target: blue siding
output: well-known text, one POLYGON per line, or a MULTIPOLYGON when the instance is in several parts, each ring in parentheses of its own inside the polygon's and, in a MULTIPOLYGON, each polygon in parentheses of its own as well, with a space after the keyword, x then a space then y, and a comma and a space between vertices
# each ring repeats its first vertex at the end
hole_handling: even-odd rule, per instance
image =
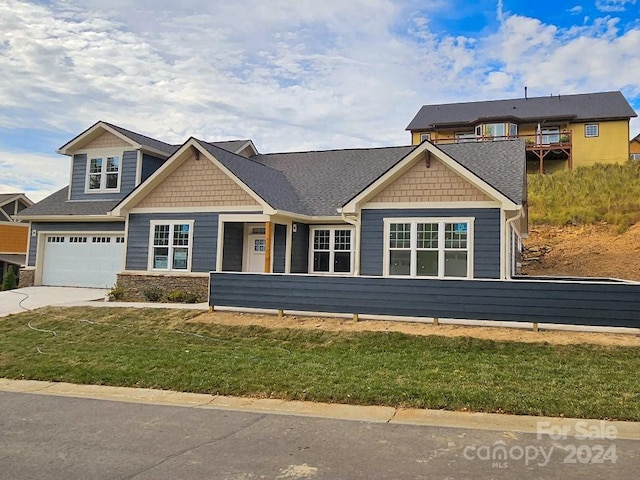
MULTIPOLYGON (((48 232, 52 231, 59 232, 67 232, 71 233, 78 232, 93 232, 100 231, 118 233, 124 233, 125 226, 124 222, 66 222, 64 223, 32 223, 31 227, 32 231, 43 232, 48 232)), ((29 266, 35 266, 37 247, 37 236, 31 236, 30 239, 28 262, 29 266)))
MULTIPOLYGON (((224 235, 223 256, 222 271, 232 271, 241 272, 242 268, 243 254, 244 250, 243 246, 244 232, 244 223, 224 223, 224 235)), ((215 263, 212 269, 215 270, 215 263)))
POLYGON ((143 182, 161 166, 166 160, 153 156, 147 154, 143 154, 142 159, 142 172, 141 181, 143 182))
POLYGON ((528 322, 605 326, 640 327, 640 284, 609 282, 502 280, 447 280, 371 277, 343 277, 304 275, 212 273, 210 282, 210 305, 295 310, 314 312, 345 313, 528 322))
POLYGON ((309 231, 309 225, 300 223, 296 223, 296 231, 292 232, 291 269, 291 273, 308 273, 308 267, 309 231))
POLYGON ((276 273, 285 273, 286 253, 287 228, 286 225, 275 224, 274 233, 273 271, 276 273))
POLYGON ((129 214, 129 226, 127 242, 126 269, 146 271, 148 264, 150 225, 150 220, 194 220, 192 254, 192 272, 207 272, 215 269, 216 261, 218 226, 218 213, 176 213, 174 214, 129 214))
POLYGON ((120 192, 116 193, 85 193, 85 189, 87 166, 87 154, 78 154, 73 156, 72 165, 71 192, 71 200, 116 200, 124 198, 127 194, 131 192, 135 186, 137 167, 137 151, 124 151, 121 161, 122 165, 120 192))
POLYGON ((363 210, 361 228, 361 274, 378 276, 383 274, 384 236, 384 218, 411 217, 474 217, 474 278, 500 278, 500 209, 495 209, 401 209, 363 210))

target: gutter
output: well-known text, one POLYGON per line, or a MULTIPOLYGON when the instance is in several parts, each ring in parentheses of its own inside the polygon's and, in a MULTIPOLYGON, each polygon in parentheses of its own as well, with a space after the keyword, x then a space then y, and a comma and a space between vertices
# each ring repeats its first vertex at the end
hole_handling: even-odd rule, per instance
POLYGON ((355 247, 354 252, 355 256, 354 263, 354 271, 353 276, 360 276, 360 256, 361 236, 360 227, 361 223, 359 214, 353 214, 350 219, 345 213, 341 213, 342 220, 351 225, 355 227, 355 247))
POLYGON ((511 250, 512 244, 510 241, 509 234, 511 225, 517 221, 523 218, 524 210, 522 206, 518 206, 516 216, 506 221, 505 226, 506 226, 505 233, 506 237, 505 242, 508 247, 509 256, 506 260, 505 265, 506 272, 504 272, 504 278, 508 280, 512 280, 511 267, 511 260, 513 253, 511 250))

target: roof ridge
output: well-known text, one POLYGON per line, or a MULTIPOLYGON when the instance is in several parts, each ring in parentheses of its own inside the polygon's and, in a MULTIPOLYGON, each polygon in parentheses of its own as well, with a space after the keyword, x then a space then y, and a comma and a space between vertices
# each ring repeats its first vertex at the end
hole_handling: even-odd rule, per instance
POLYGON ((322 150, 309 150, 305 151, 285 152, 281 152, 261 153, 257 155, 257 157, 273 155, 290 155, 295 154, 316 153, 339 152, 358 151, 375 150, 388 149, 405 148, 414 147, 414 145, 396 145, 392 146, 372 147, 341 148, 322 150))
POLYGON ((175 145, 169 143, 151 136, 140 133, 105 121, 100 121, 103 123, 111 127, 115 127, 117 129, 143 137, 147 139, 163 143, 168 146, 174 147, 175 145))
POLYGON ((440 106, 463 105, 482 103, 518 101, 526 101, 544 99, 548 99, 560 97, 561 98, 594 95, 599 95, 617 93, 623 94, 620 90, 611 90, 611 91, 564 94, 560 93, 556 94, 535 96, 505 98, 489 100, 480 100, 460 102, 452 102, 432 104, 424 104, 423 107, 436 107, 440 106))

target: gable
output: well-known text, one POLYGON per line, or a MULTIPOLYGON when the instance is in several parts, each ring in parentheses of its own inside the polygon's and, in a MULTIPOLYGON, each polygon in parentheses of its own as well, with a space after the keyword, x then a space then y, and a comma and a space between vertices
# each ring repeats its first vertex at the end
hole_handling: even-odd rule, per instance
POLYGON ((494 201, 490 197, 468 181, 447 167, 443 162, 432 156, 429 168, 424 160, 419 160, 411 167, 383 190, 374 196, 368 203, 388 203, 437 202, 465 202, 494 201))
POLYGON ((83 145, 79 146, 78 145, 78 149, 96 149, 119 148, 132 148, 131 144, 118 137, 110 132, 104 131, 104 132, 92 140, 83 145))
POLYGON ((261 206, 233 180, 203 155, 198 159, 192 154, 137 204, 136 208, 198 207, 225 206, 261 206))

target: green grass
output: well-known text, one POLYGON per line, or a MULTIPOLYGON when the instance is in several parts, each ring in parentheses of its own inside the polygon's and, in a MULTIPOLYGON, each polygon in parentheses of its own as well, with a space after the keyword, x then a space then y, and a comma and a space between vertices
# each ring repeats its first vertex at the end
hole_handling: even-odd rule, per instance
POLYGON ((597 165, 590 167, 580 167, 570 171, 564 171, 548 175, 528 175, 528 192, 530 221, 534 224, 542 224, 563 225, 568 223, 583 224, 606 222, 617 227, 618 231, 622 232, 632 225, 640 221, 640 162, 631 162, 621 165, 597 165))
POLYGON ((147 309, 79 308, 51 308, 10 316, 0 320, 0 377, 169 389, 192 392, 334 402, 541 415, 640 420, 640 389, 636 374, 640 369, 640 347, 567 346, 492 341, 469 338, 425 337, 383 332, 343 333, 186 323, 194 312, 147 309), (57 335, 28 329, 28 322, 35 328, 55 331, 57 335))

